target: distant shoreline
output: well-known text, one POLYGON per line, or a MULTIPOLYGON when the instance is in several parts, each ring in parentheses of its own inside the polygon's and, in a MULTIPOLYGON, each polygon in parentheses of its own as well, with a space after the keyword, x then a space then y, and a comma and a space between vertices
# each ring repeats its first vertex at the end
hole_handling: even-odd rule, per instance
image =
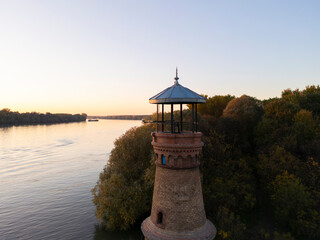
POLYGON ((125 120, 136 120, 151 119, 151 115, 112 115, 108 116, 88 116, 88 119, 108 119, 125 120))
POLYGON ((81 114, 68 114, 62 113, 56 114, 52 114, 48 112, 44 114, 43 113, 31 112, 24 113, 14 112, 7 108, 3 108, 5 109, 0 110, 0 126, 10 126, 15 125, 13 126, 22 125, 28 125, 47 124, 68 123, 75 122, 79 122, 86 121, 87 117, 87 115, 83 113, 81 114))

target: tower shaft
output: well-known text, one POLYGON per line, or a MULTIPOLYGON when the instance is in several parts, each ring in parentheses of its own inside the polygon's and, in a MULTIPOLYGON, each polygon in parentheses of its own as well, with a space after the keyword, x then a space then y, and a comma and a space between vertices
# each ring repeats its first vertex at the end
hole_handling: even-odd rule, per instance
POLYGON ((203 201, 200 177, 199 166, 200 165, 199 156, 200 151, 203 145, 201 138, 202 134, 198 132, 171 133, 160 132, 158 133, 152 133, 153 140, 152 144, 156 155, 156 172, 152 206, 151 216, 144 221, 142 225, 142 231, 147 240, 160 240, 165 239, 170 240, 176 239, 193 240, 197 239, 206 240, 212 240, 215 236, 216 230, 213 224, 206 219, 205 211, 203 201))

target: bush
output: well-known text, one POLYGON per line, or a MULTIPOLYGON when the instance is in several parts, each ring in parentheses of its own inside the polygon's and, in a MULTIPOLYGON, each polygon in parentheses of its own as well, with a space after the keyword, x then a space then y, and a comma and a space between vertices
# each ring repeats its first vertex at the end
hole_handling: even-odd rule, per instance
POLYGON ((109 161, 103 172, 101 174, 96 186, 92 190, 94 197, 93 201, 96 206, 96 216, 102 220, 107 229, 112 230, 119 229, 126 230, 135 223, 137 219, 150 210, 151 204, 153 185, 148 179, 152 178, 145 176, 155 174, 148 168, 152 168, 150 161, 152 159, 151 134, 150 136, 151 128, 147 126, 137 127, 129 130, 114 142, 115 146, 111 153, 109 161))

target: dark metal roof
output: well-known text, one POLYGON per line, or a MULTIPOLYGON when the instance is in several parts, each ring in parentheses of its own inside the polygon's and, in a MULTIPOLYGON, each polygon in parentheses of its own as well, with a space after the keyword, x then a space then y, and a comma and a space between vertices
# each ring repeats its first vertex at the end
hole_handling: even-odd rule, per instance
POLYGON ((179 84, 178 79, 179 79, 177 75, 176 76, 174 85, 166 89, 154 96, 149 99, 150 104, 168 104, 175 103, 173 104, 182 103, 205 103, 206 99, 200 95, 189 89, 179 84))

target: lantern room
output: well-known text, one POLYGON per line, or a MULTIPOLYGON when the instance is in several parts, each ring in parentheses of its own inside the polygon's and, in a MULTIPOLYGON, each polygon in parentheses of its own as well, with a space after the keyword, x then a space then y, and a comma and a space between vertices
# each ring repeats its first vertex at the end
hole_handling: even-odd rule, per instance
POLYGON ((160 131, 163 132, 167 129, 169 129, 164 127, 170 125, 170 133, 180 133, 187 130, 191 130, 193 132, 197 132, 198 128, 197 108, 197 104, 206 102, 206 99, 202 96, 187 88, 183 86, 179 83, 178 71, 176 68, 176 76, 174 79, 174 85, 162 91, 149 99, 150 104, 156 104, 156 121, 153 122, 156 123, 156 132, 160 131), (192 114, 191 121, 187 122, 183 122, 183 104, 191 105, 192 114), (165 120, 165 105, 171 105, 170 120, 165 120), (174 105, 178 105, 180 109, 179 119, 175 119, 174 114, 174 105), (159 105, 161 105, 161 117, 160 119, 159 112, 159 105))

